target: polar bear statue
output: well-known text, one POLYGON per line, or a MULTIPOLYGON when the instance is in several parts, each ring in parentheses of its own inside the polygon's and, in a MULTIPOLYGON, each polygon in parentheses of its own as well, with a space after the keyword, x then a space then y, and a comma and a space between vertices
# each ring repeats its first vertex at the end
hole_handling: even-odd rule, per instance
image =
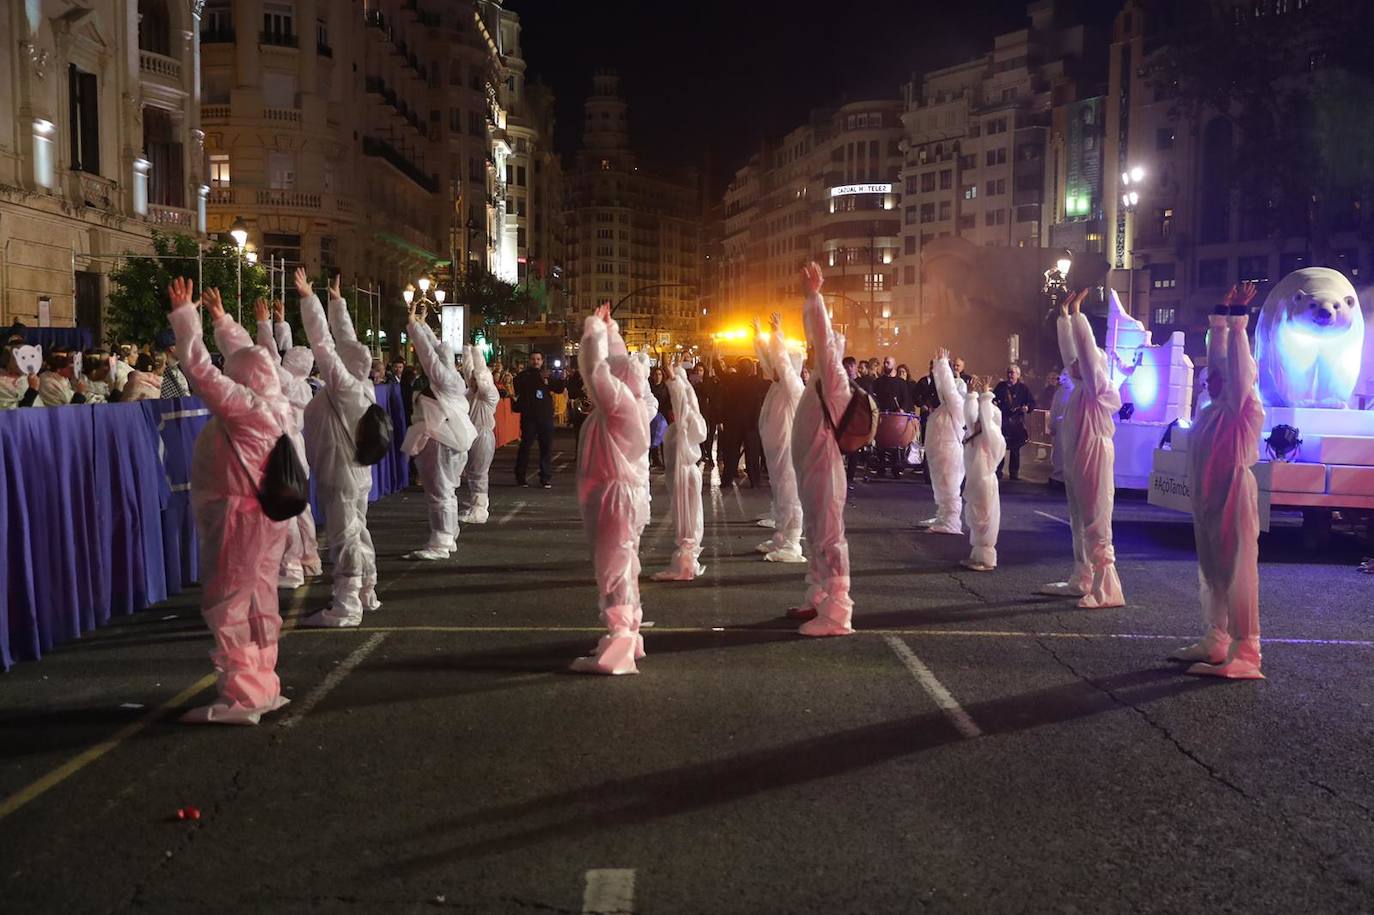
POLYGON ((1363 356, 1364 322, 1356 291, 1346 276, 1331 268, 1306 268, 1291 273, 1276 284, 1265 299, 1256 330, 1255 353, 1259 368, 1259 386, 1262 399, 1268 406, 1289 407, 1346 408, 1358 380, 1363 356))

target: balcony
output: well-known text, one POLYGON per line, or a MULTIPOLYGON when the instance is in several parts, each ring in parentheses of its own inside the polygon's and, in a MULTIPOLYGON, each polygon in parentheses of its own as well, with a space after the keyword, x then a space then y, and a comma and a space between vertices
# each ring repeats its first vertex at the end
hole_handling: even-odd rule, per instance
POLYGON ((276 31, 264 31, 260 33, 259 43, 262 45, 294 48, 298 47, 298 38, 295 34, 276 31))
POLYGON ((79 193, 81 201, 85 206, 106 210, 113 210, 115 199, 116 184, 113 180, 82 172, 72 172, 79 180, 79 193))
POLYGON ((230 116, 230 106, 226 104, 217 104, 213 105, 202 105, 201 110, 201 116, 202 122, 223 122, 228 120, 230 116))
POLYGON ((201 30, 200 41, 202 45, 229 43, 234 43, 236 39, 235 30, 230 27, 225 27, 221 28, 201 30))
POLYGON ((417 165, 409 160, 406 156, 386 141, 370 136, 363 136, 363 153, 367 156, 382 158, 423 189, 431 193, 437 193, 440 183, 433 175, 427 174, 417 165))
POLYGON ((299 124, 301 121, 301 113, 299 109, 272 108, 264 108, 262 111, 262 116, 265 120, 282 123, 292 123, 299 124))
POLYGON ((321 195, 316 193, 281 189, 258 189, 256 193, 256 202, 258 206, 284 207, 292 209, 315 210, 321 209, 321 195))
POLYGON ((234 190, 230 187, 212 187, 207 197, 207 205, 232 205, 235 199, 234 190))
POLYGON ((175 82, 179 82, 181 78, 181 62, 173 58, 150 51, 139 50, 140 71, 175 82))
POLYGON ((149 204, 146 218, 148 222, 159 226, 183 231, 189 233, 195 233, 195 215, 193 211, 177 207, 149 204))

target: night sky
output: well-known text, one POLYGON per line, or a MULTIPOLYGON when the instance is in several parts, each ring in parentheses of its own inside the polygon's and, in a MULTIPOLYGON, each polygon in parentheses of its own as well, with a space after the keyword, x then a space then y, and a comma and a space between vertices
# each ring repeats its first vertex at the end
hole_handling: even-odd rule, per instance
MULTIPOLYGON (((579 148, 583 104, 595 66, 613 66, 622 72, 622 93, 629 102, 633 143, 647 163, 710 168, 713 188, 720 190, 765 135, 776 135, 801 124, 809 109, 867 97, 900 98, 900 86, 913 73, 944 67, 990 50, 993 35, 1026 26, 1025 0, 889 0, 885 2, 816 2, 812 0, 610 0, 595 5, 566 0, 507 0, 507 6, 522 16, 522 42, 531 77, 548 83, 558 96, 556 144, 567 160, 579 148)), ((1120 5, 1112 0, 1060 0, 1089 24, 1108 25, 1120 5)))

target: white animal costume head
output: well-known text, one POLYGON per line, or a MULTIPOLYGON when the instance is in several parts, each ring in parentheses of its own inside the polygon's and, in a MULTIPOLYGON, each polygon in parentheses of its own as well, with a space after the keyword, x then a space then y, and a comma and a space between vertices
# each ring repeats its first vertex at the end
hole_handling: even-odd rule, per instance
POLYGON ((1344 408, 1354 392, 1363 356, 1364 321, 1356 290, 1341 272, 1328 268, 1307 268, 1291 273, 1276 284, 1265 299, 1256 330, 1255 353, 1260 372, 1259 384, 1262 398, 1269 406, 1344 408))

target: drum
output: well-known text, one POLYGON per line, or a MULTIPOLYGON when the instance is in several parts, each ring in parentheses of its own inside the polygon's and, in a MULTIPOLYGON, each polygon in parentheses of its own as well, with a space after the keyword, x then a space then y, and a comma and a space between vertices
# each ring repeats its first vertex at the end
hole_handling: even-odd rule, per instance
POLYGON ((917 439, 919 432, 919 421, 916 414, 901 412, 881 412, 879 418, 875 440, 876 447, 884 449, 904 449, 917 439))

